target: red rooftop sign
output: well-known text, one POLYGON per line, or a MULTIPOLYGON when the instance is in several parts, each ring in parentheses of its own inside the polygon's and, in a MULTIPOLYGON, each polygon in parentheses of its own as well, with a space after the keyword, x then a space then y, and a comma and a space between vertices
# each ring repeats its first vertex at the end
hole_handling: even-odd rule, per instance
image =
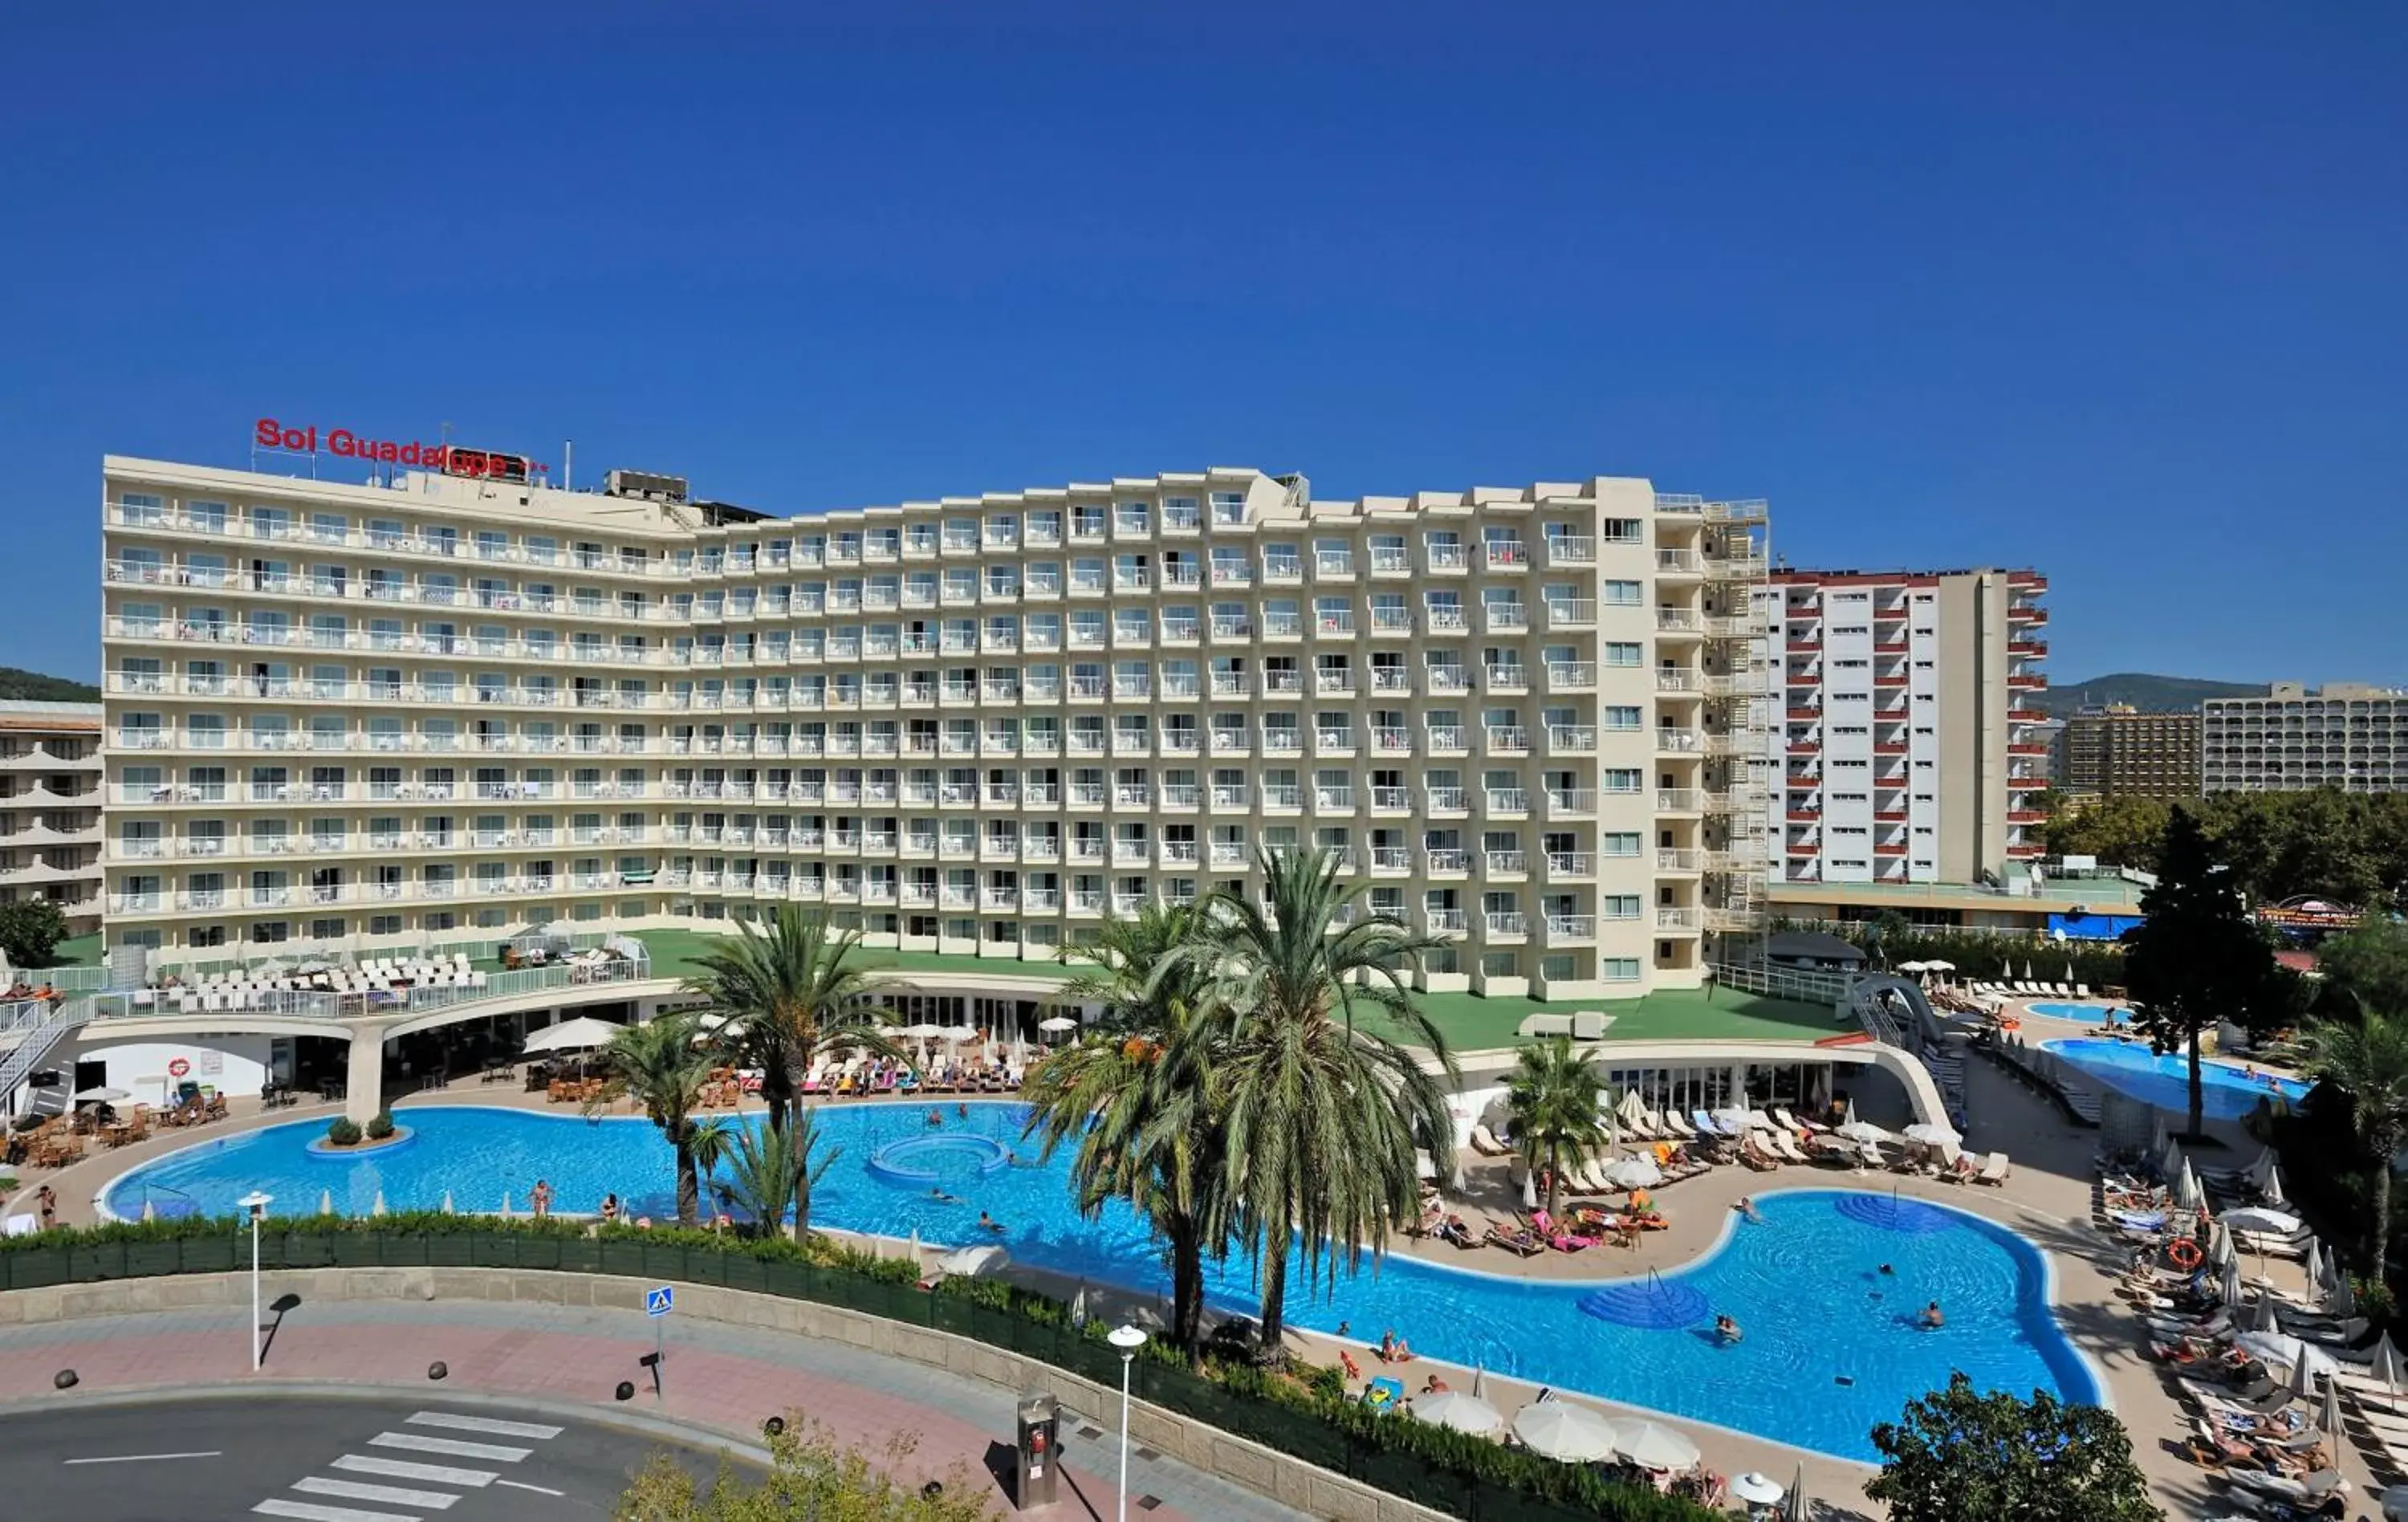
POLYGON ((322 439, 318 426, 288 427, 273 418, 259 418, 254 428, 255 447, 310 453, 324 452, 370 462, 420 467, 455 476, 522 482, 548 471, 548 467, 523 456, 438 443, 378 439, 340 427, 326 430, 322 439))

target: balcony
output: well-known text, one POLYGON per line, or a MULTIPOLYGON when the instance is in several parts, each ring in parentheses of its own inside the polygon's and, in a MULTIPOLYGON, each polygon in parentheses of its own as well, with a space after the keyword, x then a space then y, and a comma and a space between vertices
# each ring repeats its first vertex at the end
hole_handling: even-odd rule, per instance
POLYGON ((1594 943, 1597 934, 1595 916, 1590 915, 1549 913, 1545 918, 1545 939, 1550 945, 1577 945, 1594 943))
POLYGON ((1528 928, 1526 916, 1519 912, 1493 911, 1485 913, 1484 917, 1488 940, 1519 940, 1526 937, 1528 928))

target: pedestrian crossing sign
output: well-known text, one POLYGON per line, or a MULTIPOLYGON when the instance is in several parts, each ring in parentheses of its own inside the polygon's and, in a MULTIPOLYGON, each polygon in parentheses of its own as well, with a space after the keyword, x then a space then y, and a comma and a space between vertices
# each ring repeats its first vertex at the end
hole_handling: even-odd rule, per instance
POLYGON ((663 1285, 648 1290, 645 1299, 646 1314, 651 1317, 660 1317, 669 1314, 673 1308, 673 1286, 663 1285))

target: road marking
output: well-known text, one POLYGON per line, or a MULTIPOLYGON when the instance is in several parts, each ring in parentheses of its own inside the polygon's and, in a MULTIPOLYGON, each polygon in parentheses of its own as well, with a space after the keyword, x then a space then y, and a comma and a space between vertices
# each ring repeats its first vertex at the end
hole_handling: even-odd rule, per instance
POLYGON ((252 1509, 253 1514, 297 1519, 301 1522, 423 1522, 415 1514, 401 1514, 273 1500, 261 1502, 252 1509))
POLYGON ((389 1431, 368 1440, 368 1445, 396 1448, 501 1462, 518 1462, 534 1451, 526 1447, 498 1445, 422 1436, 412 1433, 389 1431))
POLYGON ((560 1497, 566 1495, 563 1491, 530 1484, 504 1479, 496 1479, 498 1485, 532 1491, 554 1497, 560 1497))
POLYGON ((409 1424, 532 1439, 550 1439, 557 1436, 565 1429, 558 1426, 511 1421, 437 1412, 420 1412, 408 1419, 409 1424))
POLYGON ((310 1476, 296 1482, 292 1488, 305 1493, 401 1505, 422 1506, 437 1510, 447 1509, 460 1498, 448 1493, 310 1476))
POLYGON ((374 1456, 345 1455, 333 1460, 331 1467, 358 1473, 375 1474, 394 1478, 483 1488, 496 1478, 493 1472, 391 1459, 374 1456))
POLYGON ((123 1455, 81 1457, 64 1459, 63 1463, 68 1465, 92 1465, 133 1462, 175 1460, 222 1457, 222 1451, 204 1451, 123 1455))

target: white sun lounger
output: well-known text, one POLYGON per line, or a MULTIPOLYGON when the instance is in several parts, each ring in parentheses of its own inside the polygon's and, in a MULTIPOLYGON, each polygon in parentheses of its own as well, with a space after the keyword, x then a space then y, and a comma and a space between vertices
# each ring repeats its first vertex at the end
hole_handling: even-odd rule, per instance
POLYGON ((1675 1112, 1668 1110, 1661 1114, 1662 1126, 1667 1135, 1682 1141, 1694 1140, 1698 1133, 1675 1112))
POLYGON ((1485 1156, 1505 1156, 1511 1150, 1496 1138, 1489 1127, 1484 1123, 1472 1127, 1469 1139, 1473 1150, 1485 1156))
POLYGON ((1986 1156, 1972 1177, 1972 1182, 1997 1185, 2003 1185, 2010 1173, 2011 1159, 2005 1151, 1993 1151, 1986 1156))

